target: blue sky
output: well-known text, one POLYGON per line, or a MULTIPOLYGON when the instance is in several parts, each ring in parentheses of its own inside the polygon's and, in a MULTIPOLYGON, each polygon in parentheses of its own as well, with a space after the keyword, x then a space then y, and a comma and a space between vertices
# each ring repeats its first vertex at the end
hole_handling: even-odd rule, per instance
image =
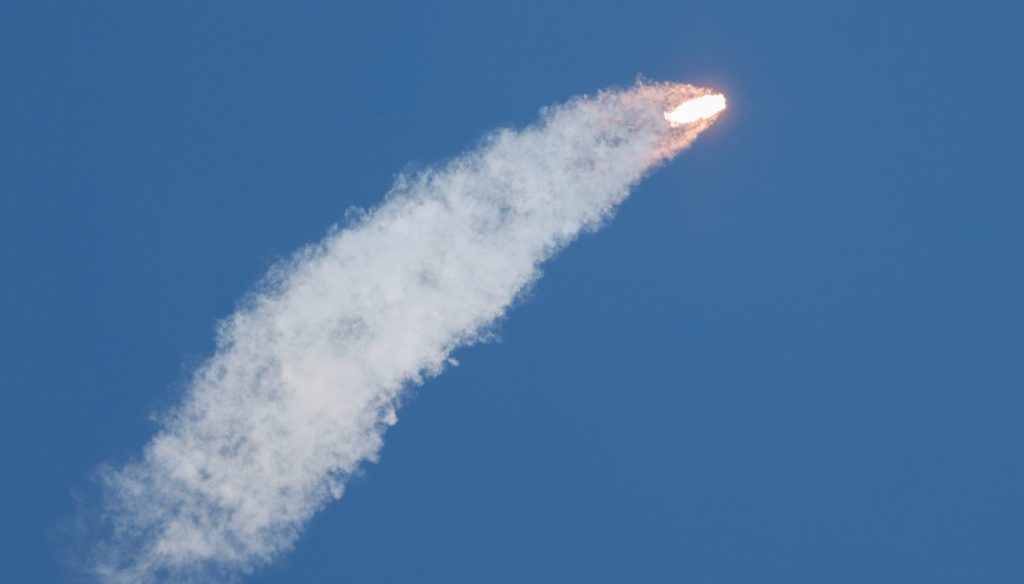
POLYGON ((729 112, 686 153, 643 183, 607 228, 576 243, 549 265, 538 287, 501 327, 501 341, 458 352, 461 364, 416 392, 387 436, 383 458, 311 524, 295 551, 248 582, 572 581, 795 582, 1020 581, 1024 483, 1022 411, 1022 217, 1020 9, 1011 3, 867 2, 835 7, 820 3, 540 2, 504 7, 470 3, 263 3, 181 4, 7 2, 0 9, 0 324, 0 454, 0 581, 75 582, 65 560, 73 553, 76 500, 90 498, 89 476, 99 464, 136 455, 155 430, 149 416, 177 402, 186 375, 213 350, 213 329, 272 262, 321 237, 351 207, 377 204, 398 172, 448 160, 497 126, 530 124, 541 106, 643 76, 717 87, 730 98, 729 112))

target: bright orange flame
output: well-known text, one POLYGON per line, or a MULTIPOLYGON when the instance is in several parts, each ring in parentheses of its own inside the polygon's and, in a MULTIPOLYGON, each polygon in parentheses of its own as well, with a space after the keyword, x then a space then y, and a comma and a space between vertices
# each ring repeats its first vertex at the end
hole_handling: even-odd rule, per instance
POLYGON ((695 98, 684 102, 671 111, 664 114, 665 119, 674 127, 695 122, 713 117, 726 108, 726 97, 722 94, 712 94, 695 98))

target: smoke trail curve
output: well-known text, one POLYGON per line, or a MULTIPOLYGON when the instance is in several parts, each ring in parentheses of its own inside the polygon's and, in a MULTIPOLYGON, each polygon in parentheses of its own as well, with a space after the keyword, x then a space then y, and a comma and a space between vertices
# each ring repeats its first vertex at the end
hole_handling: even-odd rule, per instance
POLYGON ((645 174, 689 145, 711 120, 671 128, 663 113, 686 100, 709 92, 689 85, 640 83, 628 89, 606 91, 543 110, 540 122, 521 130, 500 130, 487 137, 478 148, 438 168, 398 179, 383 203, 355 223, 302 250, 274 269, 233 314, 219 324, 216 351, 193 375, 183 403, 169 413, 139 459, 122 466, 101 468, 105 535, 95 549, 92 570, 101 581, 113 583, 199 580, 248 573, 291 548, 310 517, 327 503, 342 496, 347 478, 378 456, 386 428, 397 421, 395 410, 404 391, 443 371, 453 350, 482 340, 519 294, 538 278, 540 265, 583 231, 599 228, 645 174))

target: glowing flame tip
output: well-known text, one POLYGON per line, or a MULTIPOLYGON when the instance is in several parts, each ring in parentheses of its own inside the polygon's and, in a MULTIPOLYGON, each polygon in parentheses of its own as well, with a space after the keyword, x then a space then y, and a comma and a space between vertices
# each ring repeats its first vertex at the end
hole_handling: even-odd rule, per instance
POLYGON ((674 127, 712 118, 726 108, 726 97, 722 94, 710 94, 691 99, 684 102, 669 112, 665 112, 664 117, 674 127))

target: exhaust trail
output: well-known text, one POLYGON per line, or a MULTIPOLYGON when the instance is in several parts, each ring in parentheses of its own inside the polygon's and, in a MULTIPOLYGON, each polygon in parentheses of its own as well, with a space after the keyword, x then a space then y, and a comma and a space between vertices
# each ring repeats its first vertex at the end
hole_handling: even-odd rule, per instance
POLYGON ((725 106, 724 98, 690 85, 641 83, 627 89, 606 91, 545 109, 537 123, 522 130, 503 129, 490 134, 479 147, 438 168, 398 179, 382 204, 351 226, 333 232, 273 269, 238 309, 219 324, 216 351, 194 374, 182 403, 167 415, 140 458, 126 464, 101 468, 103 535, 94 550, 90 568, 103 583, 224 580, 250 572, 292 548, 308 520, 329 502, 343 496, 346 480, 367 461, 377 461, 386 428, 397 421, 395 410, 404 392, 443 371, 454 349, 485 340, 488 331, 522 292, 539 277, 541 264, 584 231, 597 229, 647 173, 691 144, 725 106), (695 106, 678 108, 701 97, 695 106))

